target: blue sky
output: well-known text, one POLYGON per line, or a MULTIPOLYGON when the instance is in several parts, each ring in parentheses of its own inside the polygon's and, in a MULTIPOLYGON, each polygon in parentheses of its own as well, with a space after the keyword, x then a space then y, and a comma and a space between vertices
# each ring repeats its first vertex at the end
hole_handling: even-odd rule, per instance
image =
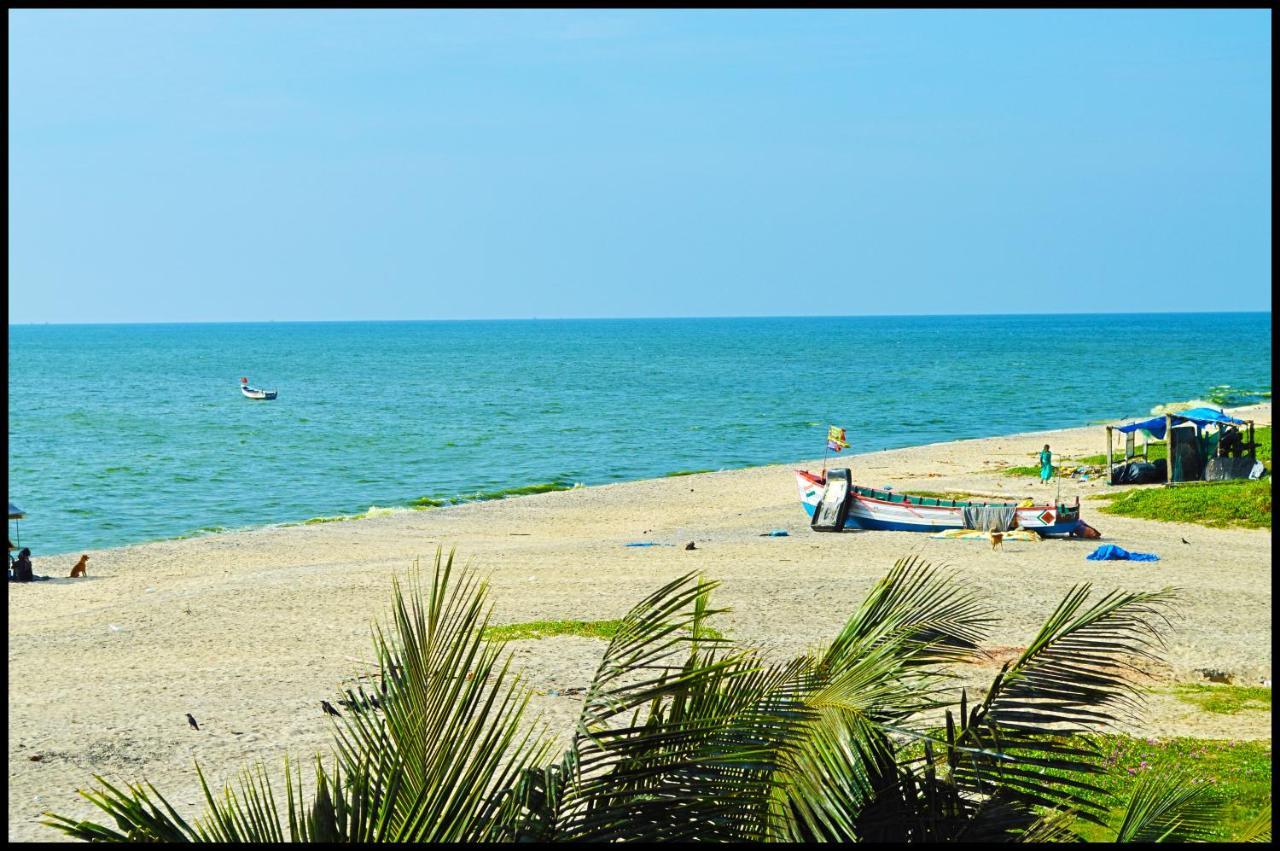
POLYGON ((24 11, 9 11, 9 303, 11 323, 1157 311, 1271 310, 1271 15, 1269 11, 485 11, 24 11))

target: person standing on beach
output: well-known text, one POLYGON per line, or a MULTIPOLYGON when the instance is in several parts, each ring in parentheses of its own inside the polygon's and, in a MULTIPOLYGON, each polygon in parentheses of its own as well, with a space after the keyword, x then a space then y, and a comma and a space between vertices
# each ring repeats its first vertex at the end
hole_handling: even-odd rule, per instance
POLYGON ((1045 444, 1040 456, 1040 462, 1041 466, 1040 475, 1042 484, 1048 482, 1052 475, 1053 470, 1052 459, 1052 455, 1049 444, 1045 444))

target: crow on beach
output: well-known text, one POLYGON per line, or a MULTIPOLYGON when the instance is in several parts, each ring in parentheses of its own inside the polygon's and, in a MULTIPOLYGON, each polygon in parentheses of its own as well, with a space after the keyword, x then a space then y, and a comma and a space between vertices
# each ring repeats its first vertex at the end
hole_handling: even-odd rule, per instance
POLYGON ((198 730, 200 729, 196 720, 190 713, 187 713, 186 716, 189 724, 193 729, 198 730))
POLYGON ((338 717, 341 717, 341 713, 337 710, 326 700, 321 700, 322 708, 327 714, 338 717))

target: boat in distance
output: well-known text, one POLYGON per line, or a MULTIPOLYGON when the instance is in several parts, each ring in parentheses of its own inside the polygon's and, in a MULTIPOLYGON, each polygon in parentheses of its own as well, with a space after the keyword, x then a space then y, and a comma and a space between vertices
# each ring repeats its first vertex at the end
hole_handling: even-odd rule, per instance
POLYGON ((278 390, 264 390, 250 386, 247 378, 241 377, 240 389, 243 395, 247 398, 257 400, 273 400, 277 398, 278 390))
POLYGON ((848 529, 930 532, 969 528, 1004 530, 1020 528, 1045 536, 1080 535, 1095 537, 1097 533, 1081 521, 1078 496, 1073 504, 1031 504, 1006 501, 949 500, 858 486, 851 482, 848 469, 832 469, 824 476, 801 470, 795 471, 801 502, 816 531, 837 531, 848 529))

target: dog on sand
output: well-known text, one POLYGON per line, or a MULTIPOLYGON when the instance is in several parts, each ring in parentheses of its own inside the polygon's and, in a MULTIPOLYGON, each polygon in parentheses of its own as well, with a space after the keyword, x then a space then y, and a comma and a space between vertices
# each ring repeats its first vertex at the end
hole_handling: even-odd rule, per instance
POLYGON ((989 532, 989 537, 991 541, 991 547, 993 551, 997 549, 1002 549, 1002 545, 1004 534, 1003 532, 993 530, 989 532))
POLYGON ((87 562, 89 558, 87 555, 82 555, 79 561, 73 568, 70 574, 70 578, 74 578, 86 576, 86 572, 87 562))

